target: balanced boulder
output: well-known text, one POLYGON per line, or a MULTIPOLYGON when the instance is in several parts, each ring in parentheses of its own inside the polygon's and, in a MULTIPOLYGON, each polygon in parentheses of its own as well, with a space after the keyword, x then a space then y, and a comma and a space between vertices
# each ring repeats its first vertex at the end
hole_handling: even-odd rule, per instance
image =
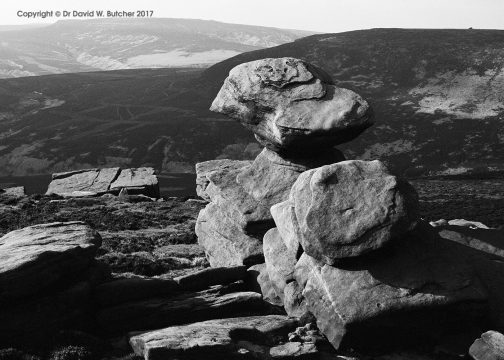
POLYGON ((354 92, 346 89, 336 87, 328 74, 312 65, 298 59, 285 57, 287 58, 269 58, 241 64, 231 70, 220 91, 210 107, 212 111, 222 113, 238 120, 246 127, 254 132, 258 141, 263 145, 279 153, 303 152, 323 146, 332 146, 352 140, 372 124, 372 112, 367 102, 354 92))

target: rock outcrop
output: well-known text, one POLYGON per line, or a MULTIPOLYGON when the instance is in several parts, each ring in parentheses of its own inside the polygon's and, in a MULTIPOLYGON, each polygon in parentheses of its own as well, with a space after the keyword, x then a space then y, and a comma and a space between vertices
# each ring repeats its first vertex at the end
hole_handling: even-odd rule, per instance
POLYGON ((476 340, 471 346, 469 350, 469 355, 475 360, 504 360, 504 335, 498 332, 494 331, 489 331, 482 334, 480 338, 476 340))
POLYGON ((0 304, 2 308, 0 315, 0 347, 16 345, 26 346, 39 342, 44 342, 57 331, 65 328, 84 329, 92 326, 92 293, 94 287, 105 280, 109 274, 107 269, 96 262, 94 258, 96 251, 101 246, 101 236, 83 222, 67 222, 37 225, 13 231, 0 238, 0 304))
POLYGON ((33 295, 79 275, 92 264, 96 251, 101 244, 101 237, 87 225, 81 222, 68 222, 37 225, 13 231, 0 238, 0 302, 33 295))
POLYGON ((279 59, 265 59, 241 65, 232 70, 212 105, 211 110, 228 115, 239 120, 244 126, 252 130, 260 143, 266 146, 253 162, 221 160, 196 164, 198 194, 211 202, 199 215, 196 227, 199 242, 205 249, 211 266, 253 265, 264 261, 262 246, 262 239, 267 230, 275 226, 270 210, 272 206, 287 199, 291 187, 301 173, 314 168, 344 160, 344 156, 332 146, 352 139, 372 124, 372 112, 366 101, 349 90, 337 88, 323 71, 292 57, 279 59))
POLYGON ((66 197, 76 197, 97 196, 109 193, 118 195, 123 189, 134 195, 139 194, 155 198, 160 198, 158 179, 157 179, 154 168, 122 169, 118 168, 90 169, 53 174, 51 182, 46 193, 48 195, 54 194, 66 197))

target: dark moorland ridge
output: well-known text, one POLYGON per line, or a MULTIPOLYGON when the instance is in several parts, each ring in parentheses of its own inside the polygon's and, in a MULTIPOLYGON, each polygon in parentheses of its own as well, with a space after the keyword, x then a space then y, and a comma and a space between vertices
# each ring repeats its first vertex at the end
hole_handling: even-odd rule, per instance
POLYGON ((340 86, 352 89, 370 100, 376 115, 376 125, 366 131, 364 135, 343 149, 348 158, 383 159, 408 176, 439 173, 456 173, 471 169, 482 171, 501 169, 504 155, 502 69, 504 54, 504 32, 495 30, 428 30, 374 29, 335 34, 314 35, 277 47, 245 53, 215 65, 205 71, 194 69, 169 69, 96 72, 0 80, 0 138, 0 176, 39 174, 86 167, 129 166, 152 165, 163 173, 176 172, 193 172, 195 162, 217 158, 251 158, 258 153, 258 147, 250 134, 234 122, 207 110, 230 69, 240 63, 266 57, 294 56, 311 62, 328 71, 340 86))

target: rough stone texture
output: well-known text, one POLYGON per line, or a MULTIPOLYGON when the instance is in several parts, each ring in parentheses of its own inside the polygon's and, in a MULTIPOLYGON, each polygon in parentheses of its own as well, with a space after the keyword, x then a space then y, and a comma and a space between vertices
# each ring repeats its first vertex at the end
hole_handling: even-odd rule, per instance
POLYGON ((112 182, 119 175, 120 168, 107 168, 103 169, 94 169, 80 170, 53 174, 51 182, 46 193, 47 195, 54 194, 62 196, 71 196, 75 193, 82 196, 83 192, 91 196, 94 195, 99 195, 107 193, 112 182))
POLYGON ((464 226, 467 227, 474 228, 489 229, 489 227, 484 224, 480 222, 474 221, 470 221, 463 219, 453 219, 448 221, 448 225, 464 226))
MULTIPOLYGON (((143 356, 146 360, 177 359, 239 359, 254 357, 255 353, 264 354, 264 347, 269 348, 277 341, 286 340, 287 334, 297 326, 297 321, 281 315, 270 315, 268 316, 258 316, 212 320, 182 326, 178 326, 137 334, 133 334, 130 338, 130 343, 136 355, 143 356)), ((279 354, 286 353, 288 349, 278 349, 273 352, 279 354)))
POLYGON ((469 355, 475 360, 504 360, 504 335, 498 332, 494 331, 487 331, 481 335, 481 338, 477 339, 471 346, 469 350, 469 355))
POLYGON ((302 294, 303 288, 302 289, 296 281, 291 281, 284 287, 283 305, 286 312, 289 316, 300 318, 308 314, 308 310, 306 300, 302 294))
POLYGON ((272 215, 278 230, 285 245, 289 250, 290 252, 298 254, 302 249, 300 245, 299 238, 300 231, 298 222, 297 221, 293 202, 289 200, 271 206, 271 213, 272 215))
POLYGON ((1 189, 0 190, 0 195, 5 195, 11 197, 18 198, 26 196, 25 189, 25 187, 23 186, 20 186, 16 187, 12 187, 1 189))
POLYGON ((210 197, 206 193, 206 189, 209 183, 208 175, 214 171, 231 170, 235 170, 251 164, 251 161, 241 161, 225 159, 220 159, 216 160, 212 160, 199 163, 196 163, 195 167, 196 169, 196 189, 197 195, 206 200, 210 202, 210 197))
POLYGON ((59 222, 32 226, 13 231, 0 238, 0 300, 5 300, 28 296, 56 285, 61 282, 70 281, 91 265, 97 249, 101 244, 101 238, 98 233, 82 222, 59 222))
MULTIPOLYGON (((299 229, 298 239, 306 253, 331 265, 343 258, 358 256, 379 248, 392 240, 397 239, 413 227, 418 218, 418 198, 416 192, 410 185, 390 174, 384 164, 379 161, 364 161, 352 160, 324 166, 304 172, 297 180, 291 190, 289 200, 294 206, 296 224, 294 228, 299 229)), ((279 227, 284 228, 283 222, 292 220, 292 216, 287 216, 287 219, 280 219, 279 227)))
POLYGON ((107 333, 121 333, 126 331, 147 330, 168 326, 223 317, 230 317, 248 314, 258 314, 265 308, 260 293, 244 291, 244 287, 233 284, 227 286, 215 286, 207 290, 196 292, 185 292, 173 296, 157 297, 142 301, 131 302, 104 309, 98 313, 97 318, 100 328, 107 333))
POLYGON ((247 281, 248 287, 257 292, 262 294, 263 300, 273 305, 278 306, 283 306, 283 301, 277 294, 270 279, 265 263, 252 265, 247 271, 248 273, 248 277, 247 281))
POLYGON ((160 194, 158 180, 154 169, 149 167, 141 167, 143 168, 129 169, 122 169, 117 177, 110 185, 110 191, 119 191, 122 189, 127 189, 129 195, 140 194, 155 198, 159 198, 160 194))
POLYGON ((485 284, 489 293, 489 302, 491 314, 491 324, 492 328, 500 331, 504 331, 504 309, 502 305, 504 302, 504 279, 502 275, 504 272, 504 231, 495 229, 487 229, 479 227, 474 228, 466 226, 447 225, 447 226, 434 228, 441 238, 460 244, 460 250, 463 254, 467 262, 471 264, 480 278, 485 284))
POLYGON ((294 268, 297 262, 297 253, 289 251, 282 239, 277 228, 273 228, 266 233, 263 240, 264 257, 268 274, 277 295, 283 300, 284 298, 284 290, 286 286, 290 281, 294 281, 294 268))
POLYGON ((179 284, 180 287, 185 290, 199 290, 207 288, 214 285, 224 285, 245 279, 247 275, 247 266, 238 266, 234 267, 207 268, 187 275, 174 278, 174 281, 179 284))
POLYGON ((244 126, 253 131, 261 144, 275 151, 283 153, 305 151, 322 146, 331 146, 350 141, 372 124, 372 112, 367 102, 354 92, 334 86, 329 76, 321 70, 298 59, 290 58, 268 58, 239 65, 231 70, 220 91, 212 104, 210 110, 225 114, 240 121, 244 126))
POLYGON ((201 210, 196 223, 195 231, 198 238, 198 242, 205 250, 207 259, 212 267, 224 267, 244 265, 251 265, 262 262, 263 258, 262 249, 262 244, 260 239, 246 235, 239 226, 226 216, 221 216, 220 207, 214 203, 210 203, 205 209, 201 210))
POLYGON ((405 238, 393 243, 388 247, 359 258, 348 259, 335 267, 319 262, 304 253, 296 266, 295 275, 306 299, 308 309, 316 317, 319 328, 336 349, 349 347, 369 349, 429 341, 440 337, 444 332, 456 329, 468 329, 475 325, 486 325, 487 292, 480 280, 465 262, 459 261, 457 245, 439 238, 423 228, 405 238))
POLYGON ((271 348, 269 353, 272 359, 281 359, 285 360, 290 359, 298 359, 315 360, 320 358, 320 354, 317 348, 314 343, 288 342, 287 343, 280 345, 271 348))

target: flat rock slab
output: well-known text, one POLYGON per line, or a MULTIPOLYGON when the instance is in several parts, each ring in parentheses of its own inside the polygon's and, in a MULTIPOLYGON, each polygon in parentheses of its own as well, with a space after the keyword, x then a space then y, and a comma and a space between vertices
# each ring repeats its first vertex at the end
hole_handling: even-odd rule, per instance
POLYGON ((159 198, 160 196, 158 180, 154 169, 149 167, 140 167, 142 168, 130 169, 122 169, 117 177, 110 185, 110 191, 119 191, 123 189, 127 190, 129 195, 140 194, 155 198, 159 198))
POLYGON ((83 222, 57 222, 48 224, 36 225, 13 231, 0 238, 0 300, 11 299, 30 295, 55 285, 60 282, 78 275, 88 268, 92 262, 97 249, 101 244, 101 238, 99 234, 83 222))
MULTIPOLYGON (((297 320, 280 315, 269 315, 267 316, 259 316, 232 318, 205 321, 182 326, 175 326, 131 336, 130 343, 136 355, 143 356, 146 360, 177 359, 241 359, 250 358, 253 353, 262 354, 275 341, 285 340, 289 332, 296 328, 297 320)), ((299 347, 294 349, 281 348, 275 349, 272 353, 280 355, 299 351, 299 347)))
POLYGON ((48 195, 54 194, 62 196, 82 196, 82 194, 93 195, 100 195, 108 192, 110 185, 118 175, 121 169, 117 167, 115 168, 91 169, 74 171, 62 173, 56 173, 52 175, 52 180, 46 193, 48 195))
POLYGON ((494 331, 488 331, 481 335, 481 338, 477 339, 471 346, 469 350, 469 355, 475 360, 504 360, 504 335, 498 332, 494 331))
POLYGON ((12 187, 1 189, 0 190, 0 195, 3 195, 15 198, 18 198, 26 196, 25 189, 25 187, 23 186, 20 186, 16 187, 12 187))
POLYGON ((242 286, 231 286, 215 286, 205 291, 180 293, 174 296, 159 297, 137 302, 132 302, 113 307, 103 309, 97 316, 100 328, 107 333, 119 333, 127 331, 147 330, 197 321, 226 317, 238 316, 246 314, 260 314, 265 308, 260 293, 243 291, 242 286))

